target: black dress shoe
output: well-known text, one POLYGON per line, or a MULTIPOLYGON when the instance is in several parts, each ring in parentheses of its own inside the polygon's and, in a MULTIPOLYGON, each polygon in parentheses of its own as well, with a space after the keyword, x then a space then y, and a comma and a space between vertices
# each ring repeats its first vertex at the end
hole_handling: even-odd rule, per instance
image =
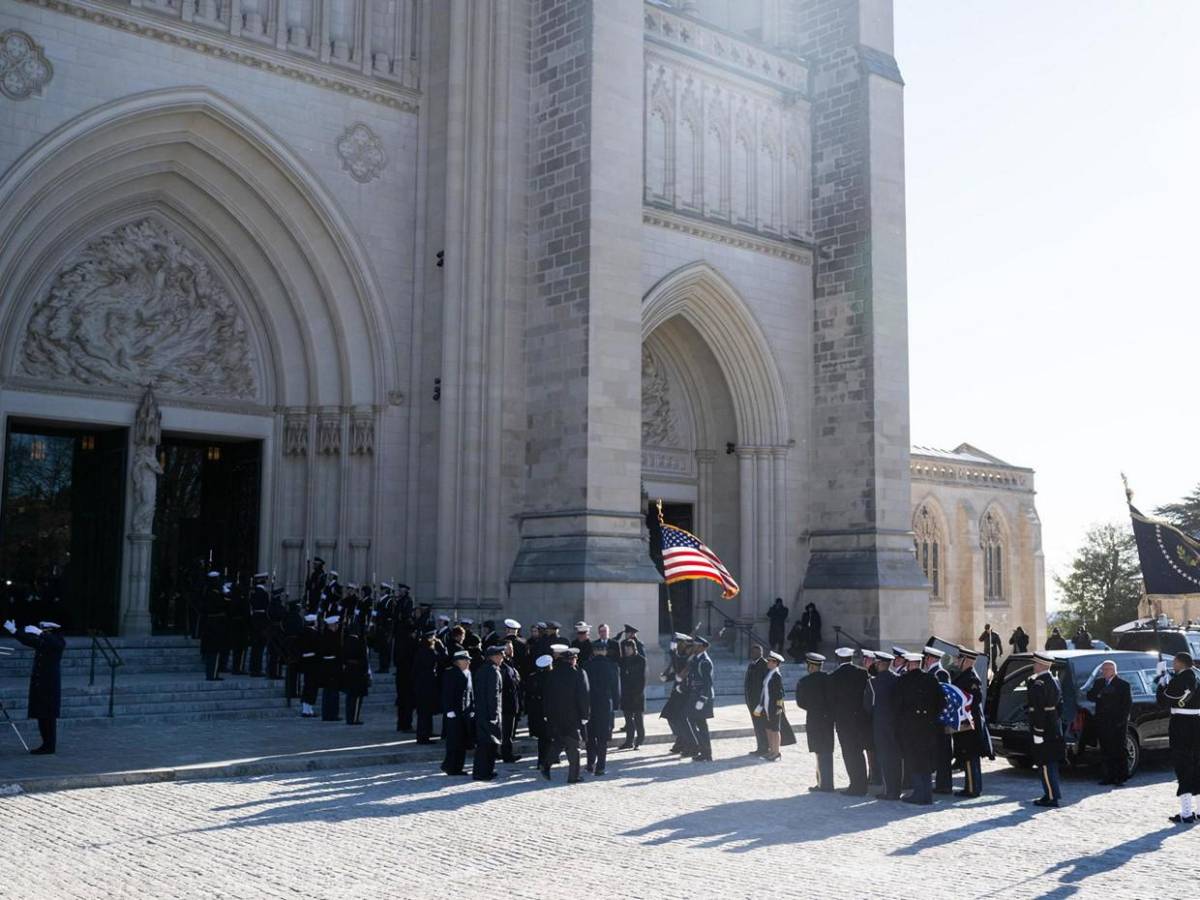
POLYGON ((600 768, 595 770, 593 774, 596 776, 601 776, 605 775, 605 769, 600 768))
POLYGON ((576 777, 578 778, 568 778, 566 784, 574 784, 581 783, 584 779, 576 777))
POLYGON ((1169 817, 1169 821, 1176 824, 1194 824, 1197 820, 1197 816, 1193 815, 1188 817, 1184 817, 1180 814, 1176 814, 1169 817))
POLYGON ((551 771, 549 766, 541 765, 539 768, 545 780, 551 780, 551 771))
POLYGON ((41 746, 30 751, 31 755, 51 755, 55 753, 55 749, 44 746, 41 746))
POLYGON ((1104 786, 1113 785, 1114 781, 1106 778, 1099 781, 1098 784, 1104 786))
POLYGON ((496 779, 497 775, 493 773, 489 775, 472 775, 472 780, 483 781, 491 781, 496 779))
POLYGON ((625 742, 620 745, 615 749, 620 750, 626 750, 633 749, 634 745, 630 742, 625 742))
POLYGON ((949 795, 955 792, 951 788, 935 788, 933 791, 934 794, 945 795, 949 795))
POLYGON ((970 792, 964 789, 964 790, 955 791, 954 794, 955 796, 967 798, 977 798, 981 794, 970 792))
POLYGON ((757 750, 750 751, 745 755, 752 756, 766 756, 766 751, 756 749, 757 750))
POLYGON ((846 796, 852 796, 857 797, 866 796, 868 790, 864 789, 858 790, 859 789, 844 788, 838 792, 846 796))
POLYGON ((762 755, 762 760, 771 762, 778 761, 781 759, 781 754, 768 754, 762 755))
POLYGON ((901 798, 901 802, 917 805, 932 805, 933 801, 931 800, 919 800, 911 796, 906 796, 901 798))
POLYGON ((1059 801, 1047 798, 1040 798, 1040 799, 1033 801, 1033 805, 1044 808, 1059 808, 1059 801))

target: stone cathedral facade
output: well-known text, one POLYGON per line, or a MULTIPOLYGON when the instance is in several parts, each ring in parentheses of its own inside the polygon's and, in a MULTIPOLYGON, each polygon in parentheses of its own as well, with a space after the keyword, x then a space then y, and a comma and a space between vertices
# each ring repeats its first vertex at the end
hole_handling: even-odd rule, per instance
MULTIPOLYGON (((893 56, 890 0, 0 0, 0 413, 4 426, 3 568, 71 599, 77 622, 128 634, 179 627, 190 573, 208 564, 243 573, 265 569, 294 591, 309 557, 321 555, 348 581, 399 579, 440 608, 506 609, 520 617, 669 626, 646 519, 655 499, 723 556, 744 589, 722 612, 756 622, 774 597, 816 604, 860 639, 919 641, 929 629, 929 585, 914 556, 908 411, 902 77, 893 56)), ((717 589, 700 583, 677 593, 671 614, 698 620, 717 589)))

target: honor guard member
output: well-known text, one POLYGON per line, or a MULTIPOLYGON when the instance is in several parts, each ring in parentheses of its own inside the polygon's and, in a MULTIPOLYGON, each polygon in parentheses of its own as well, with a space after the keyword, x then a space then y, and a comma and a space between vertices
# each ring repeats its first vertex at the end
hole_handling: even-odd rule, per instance
POLYGON ((395 631, 398 621, 396 599, 393 594, 393 586, 387 582, 380 584, 380 594, 375 604, 373 615, 372 642, 379 658, 379 674, 387 674, 391 667, 394 647, 395 631))
MULTIPOLYGON (((284 678, 284 667, 287 656, 287 646, 288 634, 286 630, 288 615, 285 593, 282 588, 269 588, 267 626, 265 635, 266 677, 272 680, 280 680, 284 678)), ((285 692, 289 699, 296 694, 285 687, 285 692)))
POLYGON ((901 755, 896 740, 896 712, 897 690, 900 676, 893 666, 895 658, 893 653, 878 651, 874 655, 873 673, 864 692, 863 702, 870 715, 872 734, 878 768, 883 784, 883 792, 877 795, 881 799, 895 801, 900 799, 902 790, 902 770, 901 755))
POLYGON ((759 711, 764 680, 768 670, 767 661, 763 654, 763 646, 753 642, 750 646, 750 660, 744 676, 744 701, 750 716, 757 746, 746 755, 765 757, 769 751, 766 730, 766 716, 759 711))
POLYGON ((341 615, 335 614, 324 617, 324 627, 319 636, 319 648, 317 665, 322 693, 321 697, 322 705, 321 717, 323 721, 337 721, 340 717, 340 689, 343 650, 342 643, 341 615))
POLYGON ((1026 701, 1032 736, 1031 756, 1039 767, 1045 794, 1033 803, 1042 807, 1058 807, 1061 796, 1059 781, 1059 763, 1066 752, 1062 721, 1063 697, 1058 681, 1050 671, 1055 659, 1044 651, 1033 654, 1033 676, 1026 681, 1027 696, 1026 701))
POLYGON ((762 719, 765 725, 767 752, 762 758, 767 761, 778 761, 781 757, 781 746, 789 746, 796 743, 796 738, 786 716, 782 676, 779 668, 785 659, 779 652, 771 651, 765 659, 765 671, 761 687, 759 703, 754 712, 755 716, 762 719))
POLYGON ((240 577, 233 582, 225 584, 225 590, 229 605, 229 669, 231 674, 238 675, 246 674, 247 669, 247 654, 251 639, 251 625, 252 613, 250 595, 240 577))
POLYGON ((56 753, 57 720, 60 716, 61 696, 61 661, 66 642, 59 632, 59 624, 52 621, 41 621, 38 625, 28 624, 18 632, 15 620, 9 619, 4 624, 4 628, 20 643, 34 651, 27 702, 27 717, 36 720, 42 744, 29 752, 36 755, 47 755, 56 753))
POLYGON ((540 770, 546 763, 551 742, 549 729, 546 722, 546 714, 543 695, 546 676, 553 661, 553 656, 544 653, 535 660, 534 667, 526 683, 526 705, 530 735, 537 739, 538 766, 540 770))
POLYGON ((964 789, 956 792, 957 796, 971 798, 980 796, 982 789, 982 773, 981 760, 983 755, 989 752, 989 743, 983 713, 983 691, 982 682, 974 667, 980 653, 961 646, 958 652, 959 671, 953 678, 953 685, 969 698, 971 703, 970 728, 952 735, 954 756, 962 765, 965 775, 964 789))
MULTIPOLYGON (((953 790, 953 758, 952 737, 943 730, 937 736, 935 751, 934 770, 935 774, 933 792, 937 794, 951 794, 953 790)), ((951 684, 951 674, 942 666, 944 652, 932 646, 932 636, 931 644, 923 648, 922 668, 934 675, 939 684, 951 684)))
POLYGON ((830 676, 829 687, 831 706, 836 731, 850 785, 842 792, 850 796, 865 796, 868 791, 868 774, 866 752, 870 724, 863 708, 863 697, 869 677, 865 670, 853 664, 854 649, 842 646, 834 651, 839 665, 830 676))
POLYGON ((466 745, 465 733, 467 728, 473 727, 474 705, 473 685, 469 670, 470 658, 468 653, 464 650, 456 653, 449 668, 442 673, 441 694, 441 707, 443 711, 445 752, 441 768, 445 774, 453 776, 465 775, 463 767, 465 761, 466 745))
POLYGON ((1195 669, 1193 657, 1186 651, 1175 655, 1172 664, 1172 673, 1167 675, 1165 662, 1160 663, 1156 696, 1159 705, 1169 709, 1170 719, 1168 732, 1171 757, 1177 780, 1177 794, 1180 804, 1180 812, 1170 817, 1171 822, 1190 824, 1197 820, 1197 797, 1200 793, 1200 680, 1195 669))
POLYGON ((473 677, 476 702, 475 719, 475 748, 472 775, 473 780, 490 781, 496 777, 495 763, 503 738, 503 686, 500 668, 504 657, 503 645, 491 645, 484 650, 485 662, 475 673, 473 677))
POLYGON ((1129 777, 1126 745, 1132 701, 1130 684, 1117 674, 1116 663, 1111 660, 1104 660, 1086 693, 1087 699, 1095 703, 1095 713, 1092 721, 1097 734, 1103 765, 1103 778, 1099 784, 1121 786, 1129 777))
POLYGON ((450 618, 444 614, 439 614, 436 618, 437 627, 435 636, 444 646, 448 644, 449 634, 451 627, 450 618))
POLYGON ((692 642, 693 653, 688 665, 688 671, 685 683, 685 693, 687 700, 685 709, 687 720, 696 743, 697 751, 691 758, 695 761, 712 761, 712 750, 708 719, 713 718, 715 693, 713 664, 707 652, 709 641, 702 636, 694 636, 692 642))
POLYGON ((502 682, 502 709, 503 737, 500 747, 500 758, 507 763, 514 763, 520 760, 521 756, 514 753, 514 743, 518 722, 523 710, 523 679, 515 664, 512 641, 509 637, 497 638, 497 645, 503 648, 504 654, 500 667, 502 682))
POLYGON ((552 767, 557 761, 560 753, 566 752, 569 767, 567 783, 580 782, 580 748, 590 712, 590 697, 586 675, 576 670, 572 664, 567 644, 554 644, 551 648, 554 653, 553 665, 543 678, 543 698, 545 718, 551 742, 541 768, 544 779, 550 780, 552 767))
POLYGON ((896 736, 902 754, 904 769, 910 782, 911 792, 901 798, 905 802, 921 805, 933 804, 931 779, 933 762, 937 751, 937 740, 943 733, 939 718, 943 700, 942 691, 935 675, 922 666, 923 654, 910 653, 905 655, 907 668, 897 684, 897 705, 896 736))
POLYGON ((200 648, 204 661, 206 681, 222 680, 218 673, 220 658, 226 647, 228 618, 227 611, 227 601, 220 582, 220 571, 212 570, 207 573, 207 582, 202 609, 200 648))
POLYGON ((583 664, 589 659, 593 652, 592 642, 590 636, 590 625, 583 621, 575 623, 575 639, 570 642, 569 646, 578 649, 580 652, 579 664, 583 664))
POLYGON ((829 675, 822 670, 826 658, 817 652, 807 652, 805 656, 806 674, 801 677, 796 686, 796 701, 798 706, 806 711, 806 732, 808 751, 816 755, 817 767, 817 784, 808 789, 812 792, 830 792, 834 791, 833 756, 835 725, 830 705, 829 690, 829 675))
POLYGON ((607 653, 607 639, 597 639, 593 644, 591 657, 582 665, 587 677, 589 692, 589 716, 587 728, 587 770, 598 776, 605 775, 608 749, 615 723, 615 710, 621 703, 621 686, 618 665, 607 653))
POLYGON ((368 641, 364 633, 367 626, 367 617, 360 615, 347 627, 343 644, 341 688, 346 695, 346 724, 351 725, 363 725, 361 716, 364 699, 368 694, 372 676, 369 659, 368 641))
POLYGON ((319 557, 315 557, 310 563, 310 572, 306 578, 305 587, 306 613, 317 613, 321 600, 322 595, 325 591, 328 581, 328 576, 325 570, 325 561, 319 557))
POLYGON ((645 729, 644 720, 646 675, 647 659, 642 655, 638 654, 636 641, 626 639, 621 642, 621 657, 619 662, 621 698, 620 706, 625 716, 627 724, 626 739, 618 749, 638 749, 645 740, 645 729))
POLYGON ((304 615, 304 628, 298 637, 296 644, 298 661, 297 665, 298 677, 302 679, 301 692, 301 717, 310 718, 315 716, 314 705, 317 700, 319 688, 319 673, 318 656, 320 649, 320 636, 317 630, 317 616, 314 612, 304 615))
POLYGON ((393 630, 392 654, 395 670, 394 683, 397 718, 396 731, 401 732, 411 732, 413 728, 413 713, 415 705, 413 682, 415 656, 419 642, 425 642, 420 630, 427 627, 428 623, 417 624, 410 613, 399 612, 393 630))
POLYGON ((625 624, 623 627, 623 633, 622 640, 631 640, 635 645, 637 654, 645 658, 646 654, 643 642, 637 636, 640 630, 631 624, 625 624))
POLYGON ((666 720, 675 740, 669 752, 691 757, 696 753, 697 745, 686 715, 686 697, 684 691, 684 681, 686 677, 691 656, 690 649, 692 639, 690 635, 675 633, 669 647, 670 653, 666 667, 660 676, 660 680, 669 684, 670 688, 666 702, 660 712, 660 717, 666 720))
MULTIPOLYGON (((440 678, 446 662, 445 650, 437 638, 435 629, 430 628, 424 633, 422 642, 415 650, 413 662, 412 696, 416 714, 416 744, 430 744, 434 742, 432 721, 435 714, 440 711, 440 678)), ((453 659, 460 659, 456 650, 453 659)))
POLYGON ((260 677, 264 676, 263 663, 264 655, 266 650, 270 620, 269 614, 271 602, 271 596, 268 584, 270 573, 257 573, 253 576, 250 598, 250 638, 249 669, 251 677, 260 677))
POLYGON ((511 646, 511 663, 516 669, 519 675, 523 677, 528 673, 532 662, 529 656, 529 647, 525 639, 520 636, 521 623, 517 620, 508 618, 503 621, 504 635, 500 637, 499 642, 509 642, 511 646))

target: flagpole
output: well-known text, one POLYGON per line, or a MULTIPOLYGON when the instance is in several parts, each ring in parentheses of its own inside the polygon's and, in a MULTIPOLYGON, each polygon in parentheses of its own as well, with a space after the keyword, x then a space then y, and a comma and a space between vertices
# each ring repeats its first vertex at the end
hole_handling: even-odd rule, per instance
MULTIPOLYGON (((670 590, 670 585, 664 585, 668 614, 668 621, 672 639, 675 632, 673 614, 673 607, 670 590)), ((657 516, 660 533, 660 554, 662 547, 662 537, 663 533, 662 526, 665 525, 663 511, 663 502, 661 498, 656 499, 657 516)))

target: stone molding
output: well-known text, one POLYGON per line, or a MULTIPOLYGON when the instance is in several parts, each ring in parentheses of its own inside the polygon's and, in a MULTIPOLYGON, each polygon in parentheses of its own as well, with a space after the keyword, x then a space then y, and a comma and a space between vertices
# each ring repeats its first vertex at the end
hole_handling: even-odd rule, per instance
POLYGON ((971 465, 956 464, 943 461, 934 461, 914 458, 910 462, 910 472, 913 480, 918 481, 948 484, 968 484, 972 486, 1012 491, 1032 492, 1032 488, 1029 484, 1028 475, 1022 472, 971 465))
POLYGON ((44 54, 44 48, 36 43, 27 33, 17 30, 7 30, 0 34, 0 94, 12 100, 21 100, 40 95, 42 88, 50 82, 53 76, 53 67, 44 54))
POLYGON ((301 81, 371 102, 413 113, 418 113, 421 95, 419 91, 340 67, 277 49, 272 45, 230 35, 205 26, 182 20, 173 21, 148 9, 100 0, 19 0, 25 2, 123 31, 158 40, 211 56, 301 81))
POLYGON ((366 184, 378 178, 387 165, 388 157, 380 139, 365 123, 357 122, 345 129, 336 142, 336 150, 343 167, 357 183, 366 184))
POLYGON ((647 205, 643 210, 643 223, 652 225, 688 235, 806 265, 812 265, 812 252, 792 241, 777 240, 746 232, 728 226, 647 205))

